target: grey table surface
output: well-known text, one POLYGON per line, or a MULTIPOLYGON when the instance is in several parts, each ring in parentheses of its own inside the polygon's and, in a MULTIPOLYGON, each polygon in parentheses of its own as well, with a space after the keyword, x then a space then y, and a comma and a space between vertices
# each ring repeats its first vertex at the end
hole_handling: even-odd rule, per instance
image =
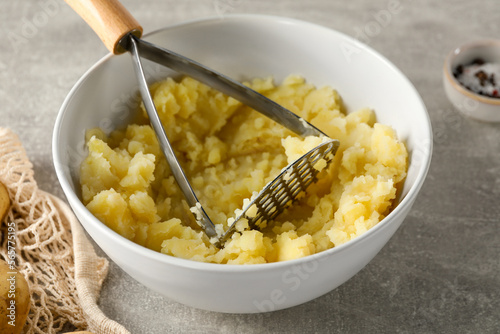
MULTIPOLYGON (((467 119, 456 112, 445 96, 441 79, 443 60, 447 53, 461 43, 482 38, 500 37, 500 5, 497 0, 420 0, 356 0, 344 1, 322 0, 183 0, 123 0, 124 4, 149 31, 180 22, 210 16, 249 13, 280 15, 317 23, 345 33, 359 39, 384 55, 405 73, 414 84, 425 102, 433 125, 434 139, 433 161, 425 184, 411 212, 397 233, 368 266, 339 288, 309 303, 279 312, 248 315, 221 314, 190 308, 153 293, 132 279, 113 263, 102 290, 100 305, 106 314, 135 333, 500 333, 500 124, 488 124, 467 119), (390 13, 391 6, 399 9, 390 13)), ((42 189, 64 198, 53 168, 51 156, 51 135, 58 110, 73 84, 94 63, 108 53, 95 35, 62 0, 0 0, 0 27, 2 42, 0 49, 0 126, 11 128, 19 135, 34 166, 36 180, 42 189)))

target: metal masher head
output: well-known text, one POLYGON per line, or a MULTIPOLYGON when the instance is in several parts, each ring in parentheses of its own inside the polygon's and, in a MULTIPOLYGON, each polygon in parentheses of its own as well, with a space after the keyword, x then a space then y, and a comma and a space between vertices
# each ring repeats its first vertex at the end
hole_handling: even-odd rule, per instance
POLYGON ((214 245, 222 247, 224 243, 237 229, 238 223, 245 219, 248 223, 248 228, 262 228, 280 214, 303 194, 311 183, 315 182, 319 173, 318 162, 324 159, 323 167, 328 168, 339 145, 338 140, 330 139, 318 129, 280 105, 238 82, 199 63, 176 53, 140 39, 143 29, 129 12, 116 0, 65 0, 93 29, 99 36, 109 50, 116 55, 127 51, 131 53, 142 99, 149 118, 165 157, 180 188, 197 221, 214 245), (175 155, 159 117, 152 99, 142 65, 141 57, 160 64, 180 73, 191 77, 238 100, 248 106, 263 114, 301 136, 316 136, 324 138, 322 143, 289 165, 245 206, 226 231, 218 231, 196 196, 175 155))
POLYGON ((339 145, 339 141, 330 139, 325 141, 296 160, 283 169, 279 175, 265 186, 246 206, 238 216, 229 228, 215 243, 224 243, 235 232, 238 222, 242 220, 246 220, 248 229, 263 229, 278 216, 302 196, 310 185, 318 180, 318 174, 330 164, 339 145))

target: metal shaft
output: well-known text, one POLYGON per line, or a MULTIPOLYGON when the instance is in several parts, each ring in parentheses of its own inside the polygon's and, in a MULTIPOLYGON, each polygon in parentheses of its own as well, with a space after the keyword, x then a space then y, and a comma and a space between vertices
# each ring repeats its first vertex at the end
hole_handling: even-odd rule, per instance
POLYGON ((129 51, 131 52, 135 71, 139 84, 140 91, 145 108, 152 126, 155 132, 164 155, 169 165, 173 175, 181 190, 188 204, 192 208, 196 208, 200 215, 197 219, 201 218, 201 226, 209 238, 217 237, 214 224, 209 218, 198 200, 174 153, 158 114, 151 96, 145 76, 140 58, 137 42, 136 38, 130 38, 129 51))

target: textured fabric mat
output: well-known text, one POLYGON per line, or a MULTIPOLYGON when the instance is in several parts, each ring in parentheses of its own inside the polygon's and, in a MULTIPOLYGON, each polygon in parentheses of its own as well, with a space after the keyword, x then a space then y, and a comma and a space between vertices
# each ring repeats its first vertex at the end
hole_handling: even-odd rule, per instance
POLYGON ((70 324, 80 330, 88 330, 94 333, 129 333, 123 326, 105 316, 97 304, 102 284, 108 272, 108 261, 96 254, 83 229, 71 210, 64 201, 39 189, 35 181, 33 168, 19 139, 13 132, 5 128, 0 128, 0 181, 7 187, 12 204, 6 217, 0 225, 0 256, 7 260, 7 222, 16 222, 16 259, 17 269, 24 275, 30 287, 31 299, 30 311, 23 333, 59 333, 70 324))

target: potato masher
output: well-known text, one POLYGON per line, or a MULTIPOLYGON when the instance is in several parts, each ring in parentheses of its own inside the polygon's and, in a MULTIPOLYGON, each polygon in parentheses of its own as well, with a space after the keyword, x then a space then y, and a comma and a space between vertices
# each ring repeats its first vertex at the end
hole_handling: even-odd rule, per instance
POLYGON ((152 126, 157 136, 161 149, 180 188, 198 223, 215 246, 222 247, 224 243, 236 230, 236 223, 244 219, 248 220, 248 228, 262 228, 292 204, 309 185, 317 180, 319 168, 315 168, 320 160, 324 160, 327 166, 333 159, 339 145, 338 141, 327 137, 323 132, 280 105, 238 82, 212 70, 197 62, 171 51, 142 40, 142 28, 127 10, 116 0, 65 0, 95 31, 109 50, 114 54, 131 53, 142 99, 152 126), (175 155, 164 130, 151 97, 141 62, 141 57, 165 66, 182 74, 189 76, 234 98, 263 114, 301 136, 318 136, 323 138, 322 143, 284 168, 280 174, 254 197, 249 202, 235 218, 234 221, 226 231, 217 230, 198 200, 175 155))

